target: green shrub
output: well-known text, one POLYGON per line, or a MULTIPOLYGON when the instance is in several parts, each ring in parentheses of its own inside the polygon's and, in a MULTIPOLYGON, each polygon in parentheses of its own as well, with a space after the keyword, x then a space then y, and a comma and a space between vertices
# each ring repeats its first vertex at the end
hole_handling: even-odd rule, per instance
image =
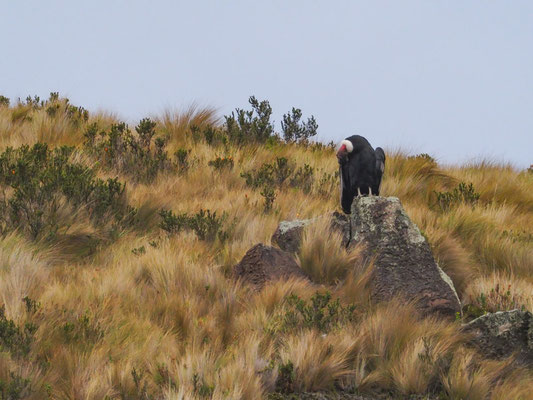
POLYGON ((10 101, 10 99, 9 98, 2 95, 0 95, 0 107, 9 107, 10 101))
POLYGON ((228 137, 225 129, 223 129, 209 125, 201 129, 196 126, 190 126, 191 134, 194 142, 198 142, 203 139, 209 146, 228 145, 228 137))
POLYGON ((227 170, 232 170, 234 166, 234 162, 233 157, 226 157, 222 158, 220 157, 216 157, 215 159, 208 162, 208 165, 214 168, 214 170, 218 171, 227 170))
POLYGON ((305 122, 301 121, 302 113, 300 109, 292 108, 291 113, 283 115, 283 119, 281 123, 284 140, 289 143, 293 142, 302 143, 307 143, 309 139, 317 134, 318 125, 313 115, 305 122))
POLYGON ((410 160, 424 160, 428 162, 433 164, 437 164, 435 159, 433 157, 426 153, 421 153, 416 155, 407 157, 410 160))
POLYGON ((251 143, 265 143, 274 133, 274 127, 270 120, 272 113, 272 108, 267 100, 259 102, 253 95, 249 99, 252 110, 247 111, 238 108, 228 116, 224 116, 225 120, 225 126, 228 138, 231 142, 240 145, 251 143))
POLYGON ((174 153, 177 160, 177 165, 180 172, 187 172, 190 166, 189 156, 191 151, 189 148, 189 150, 182 148, 180 148, 174 153))
POLYGON ((99 323, 94 321, 94 320, 88 310, 85 313, 75 318, 74 320, 65 322, 63 326, 63 337, 66 343, 78 342, 84 345, 98 342, 104 336, 104 332, 99 323))
POLYGON ((11 188, 0 195, 0 233, 3 234, 18 229, 27 234, 34 240, 43 237, 50 239, 54 237, 57 230, 61 223, 58 212, 63 199, 76 208, 84 205, 90 217, 95 223, 101 223, 110 216, 119 224, 123 226, 132 224, 135 218, 136 210, 126 204, 124 196, 125 185, 114 179, 103 180, 96 178, 94 170, 81 164, 70 162, 74 148, 65 146, 50 150, 46 144, 38 143, 31 147, 24 145, 17 149, 7 148, 0 156, 0 188, 11 188))
MULTIPOLYGON (((44 110, 49 117, 54 118, 62 116, 67 118, 74 126, 78 126, 83 123, 87 122, 89 118, 89 113, 85 108, 71 104, 69 98, 61 98, 58 92, 51 92, 49 98, 46 100, 41 100, 39 96, 28 96, 25 101, 18 100, 17 108, 20 112, 32 110, 44 110)), ((19 118, 14 115, 14 120, 26 119, 28 118, 19 118)), ((8 102, 4 105, 9 106, 9 98, 8 102)))
POLYGON ((260 194, 264 197, 265 202, 264 203, 264 212, 267 213, 271 211, 272 210, 274 201, 276 196, 275 191, 273 187, 268 185, 263 188, 263 189, 260 194))
POLYGON ((98 131, 98 126, 92 123, 85 132, 85 141, 84 145, 87 151, 99 160, 103 167, 127 174, 134 180, 146 182, 152 181, 161 171, 172 171, 178 166, 182 168, 186 165, 188 167, 186 156, 181 152, 176 153, 178 160, 177 164, 171 161, 165 148, 167 143, 166 139, 159 137, 154 140, 156 123, 147 118, 141 120, 135 128, 135 134, 131 132, 125 122, 112 125, 109 131, 98 131))
POLYGON ((472 182, 468 185, 462 181, 459 185, 450 192, 439 192, 435 191, 436 196, 437 200, 437 205, 440 210, 441 211, 445 212, 456 206, 461 203, 468 204, 475 206, 480 198, 480 194, 476 192, 474 188, 472 182))
POLYGON ((264 163, 259 169, 255 171, 254 170, 242 173, 241 175, 245 180, 246 185, 255 189, 266 186, 276 187, 281 188, 287 179, 291 176, 294 166, 288 162, 288 159, 284 157, 279 157, 272 163, 264 163))
POLYGON ((202 398, 210 398, 213 394, 214 390, 214 386, 212 385, 208 385, 204 380, 198 373, 194 373, 193 376, 193 390, 195 394, 202 398))
POLYGON ((278 377, 275 384, 275 391, 278 393, 288 394, 294 392, 294 388, 295 374, 293 362, 289 361, 286 363, 281 363, 278 367, 278 377))
POLYGON ((355 305, 350 305, 345 307, 341 305, 339 299, 332 301, 331 293, 327 292, 324 293, 316 292, 311 299, 310 305, 304 300, 293 294, 286 298, 288 307, 282 319, 282 330, 307 329, 316 329, 321 332, 326 333, 354 319, 354 315, 355 305))
POLYGON ((339 172, 338 170, 333 173, 323 172, 321 177, 318 182, 317 189, 319 195, 325 198, 329 198, 334 191, 335 191, 338 186, 339 182, 339 172))
POLYGON ((312 189, 314 174, 314 168, 308 165, 309 164, 304 164, 304 166, 299 168, 291 178, 290 181, 290 187, 301 188, 304 193, 309 193, 312 189))
POLYGON ((9 378, 6 382, 0 379, 0 400, 16 400, 23 399, 28 397, 31 391, 30 383, 30 379, 24 378, 20 375, 10 371, 9 374, 9 378))
POLYGON ((183 230, 192 230, 200 240, 211 242, 217 238, 221 241, 225 241, 228 237, 227 230, 222 229, 227 218, 227 214, 223 212, 222 216, 217 216, 216 212, 201 209, 200 211, 192 215, 185 213, 176 215, 170 210, 161 210, 159 213, 161 217, 160 228, 170 233, 177 233, 183 230))
POLYGON ((2 304, 0 308, 0 351, 9 351, 13 357, 18 358, 27 356, 31 348, 37 328, 33 323, 27 322, 22 328, 16 325, 13 320, 6 319, 5 308, 2 304))

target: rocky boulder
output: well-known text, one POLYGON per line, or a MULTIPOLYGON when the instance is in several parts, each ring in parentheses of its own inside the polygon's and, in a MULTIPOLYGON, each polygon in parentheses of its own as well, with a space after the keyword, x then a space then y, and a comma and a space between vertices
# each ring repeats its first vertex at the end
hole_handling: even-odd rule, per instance
POLYGON ((372 295, 376 301, 386 301, 401 295, 408 300, 416 300, 418 308, 425 314, 436 314, 452 318, 461 311, 460 302, 450 278, 438 267, 427 241, 416 226, 407 215, 398 198, 392 197, 358 197, 353 200, 350 218, 351 224, 351 239, 349 245, 365 245, 365 260, 374 262, 374 276, 372 280, 372 295))
MULTIPOLYGON (((292 253, 297 253, 300 249, 304 227, 312 223, 318 219, 316 218, 312 219, 285 221, 280 222, 276 230, 271 239, 272 243, 277 245, 283 250, 292 253)), ((350 223, 349 218, 345 215, 334 211, 329 217, 330 218, 331 228, 341 233, 343 238, 342 245, 346 246, 350 239, 350 223)))
POLYGON ((243 258, 234 268, 234 276, 244 282, 253 286, 257 289, 261 289, 266 283, 281 279, 295 278, 308 279, 307 275, 298 265, 294 259, 289 253, 279 249, 262 244, 258 244, 248 250, 243 258))
POLYGON ((302 235, 304 227, 311 223, 313 219, 308 219, 306 220, 300 220, 284 221, 280 222, 271 239, 272 243, 278 245, 280 249, 292 253, 298 253, 301 243, 302 235))
POLYGON ((507 357, 514 353, 517 355, 517 362, 533 366, 533 321, 531 312, 518 310, 513 310, 486 314, 478 318, 463 326, 463 330, 472 335, 471 343, 480 350, 480 353, 490 358, 498 359, 507 357))

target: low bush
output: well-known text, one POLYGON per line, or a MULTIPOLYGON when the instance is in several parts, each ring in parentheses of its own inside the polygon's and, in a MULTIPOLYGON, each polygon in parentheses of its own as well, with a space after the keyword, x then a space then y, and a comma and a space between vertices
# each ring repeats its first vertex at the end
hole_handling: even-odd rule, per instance
POLYGON ((277 157, 274 162, 262 164, 260 168, 256 170, 252 170, 241 173, 241 177, 245 179, 246 185, 254 189, 262 188, 267 186, 280 189, 286 186, 303 189, 305 194, 310 192, 313 184, 314 174, 314 168, 307 164, 297 169, 295 165, 289 162, 287 158, 283 157, 277 157))
POLYGON ((224 116, 225 122, 225 126, 228 138, 231 142, 240 145, 251 143, 265 143, 270 137, 274 135, 274 126, 270 120, 272 113, 272 109, 268 101, 259 101, 252 95, 249 100, 252 110, 247 111, 242 109, 237 109, 228 116, 224 116))
POLYGON ((162 171, 172 171, 178 167, 183 170, 188 168, 187 155, 182 149, 176 151, 177 163, 170 159, 166 150, 167 140, 161 137, 156 137, 156 123, 148 118, 141 120, 135 128, 135 134, 131 132, 125 123, 114 124, 108 131, 99 131, 97 124, 91 124, 86 131, 84 147, 89 153, 96 157, 103 167, 127 174, 136 181, 150 182, 162 171))
POLYGON ((326 333, 343 325, 348 322, 353 321, 354 317, 355 305, 341 306, 339 299, 332 301, 332 297, 330 292, 321 293, 317 291, 310 300, 310 303, 293 294, 286 298, 288 307, 283 318, 283 330, 306 329, 316 329, 322 333, 326 333))
POLYGON ((191 151, 190 149, 188 150, 183 148, 179 148, 174 154, 177 160, 177 162, 178 170, 183 173, 189 170, 190 164, 189 156, 191 151))
POLYGON ((212 167, 215 171, 232 170, 234 166, 234 162, 233 157, 216 157, 216 158, 208 162, 208 165, 212 167))
POLYGON ((33 323, 28 322, 22 327, 15 324, 13 320, 7 319, 4 306, 0 306, 0 350, 5 351, 9 351, 13 357, 18 358, 27 356, 30 351, 37 328, 33 323))
POLYGON ((194 231, 197 237, 201 240, 211 242, 217 238, 221 241, 225 241, 228 236, 228 231, 223 229, 224 224, 227 218, 227 214, 223 212, 222 216, 217 216, 217 213, 202 209, 192 216, 186 213, 176 215, 170 210, 161 210, 159 213, 162 219, 160 223, 160 228, 170 233, 177 233, 183 230, 189 230, 194 231))
POLYGON ((284 140, 288 143, 307 143, 309 139, 317 134, 318 125, 313 115, 306 122, 300 121, 302 116, 302 110, 293 107, 291 113, 285 114, 281 123, 283 136, 284 140))
POLYGON ((332 300, 331 292, 327 291, 323 293, 317 292, 307 301, 294 294, 291 294, 285 298, 285 306, 282 311, 274 315, 274 316, 267 326, 266 331, 277 336, 280 332, 284 333, 310 329, 314 329, 322 333, 327 333, 355 320, 355 305, 351 304, 347 306, 343 306, 338 299, 332 300))
POLYGON ((444 212, 448 211, 452 208, 462 203, 467 204, 474 206, 478 203, 480 197, 479 193, 475 191, 472 182, 468 185, 462 181, 459 185, 450 192, 442 192, 434 191, 437 199, 436 204, 440 211, 444 212))
POLYGON ((70 161, 74 148, 65 146, 50 150, 46 144, 38 143, 31 147, 24 145, 17 149, 7 148, 0 156, 0 187, 4 189, 0 197, 0 233, 3 234, 19 229, 33 239, 43 238, 52 239, 63 222, 59 217, 59 211, 63 201, 70 203, 74 208, 85 207, 90 218, 96 223, 101 223, 110 216, 121 226, 129 226, 134 222, 136 210, 126 204, 124 195, 125 185, 114 179, 103 180, 95 177, 95 170, 81 164, 70 161))
POLYGON ((31 383, 29 379, 25 378, 18 374, 10 370, 9 375, 9 379, 5 381, 0 378, 0 400, 17 400, 27 398, 29 397, 31 383))

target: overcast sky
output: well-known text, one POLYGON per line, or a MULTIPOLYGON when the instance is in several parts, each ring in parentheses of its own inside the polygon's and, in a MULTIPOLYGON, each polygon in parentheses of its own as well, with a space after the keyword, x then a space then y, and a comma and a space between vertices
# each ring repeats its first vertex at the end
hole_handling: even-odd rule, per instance
POLYGON ((322 1, 302 0, 236 1, 232 0, 146 1, 45 1, 0 0, 0 93, 13 99, 35 94, 46 98, 51 91, 57 91, 90 110, 109 109, 132 123, 144 116, 157 114, 168 108, 182 108, 193 102, 218 107, 222 116, 236 107, 246 107, 249 95, 271 101, 278 129, 281 116, 293 106, 301 108, 305 116, 314 115, 317 120, 321 139, 338 141, 355 133, 365 136, 375 146, 406 149, 413 153, 428 152, 444 163, 463 162, 481 157, 510 162, 521 168, 533 163, 533 1, 396 1, 322 1))

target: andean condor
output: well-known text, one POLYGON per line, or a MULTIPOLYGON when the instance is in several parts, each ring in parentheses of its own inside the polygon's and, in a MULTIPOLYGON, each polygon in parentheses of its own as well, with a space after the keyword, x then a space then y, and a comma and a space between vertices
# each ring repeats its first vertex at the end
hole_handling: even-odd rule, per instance
POLYGON ((378 147, 375 151, 365 137, 354 135, 343 140, 337 154, 340 167, 341 195, 341 205, 343 210, 346 214, 350 214, 352 202, 355 196, 368 195, 379 195, 380 186, 385 164, 385 154, 382 148, 378 147))

